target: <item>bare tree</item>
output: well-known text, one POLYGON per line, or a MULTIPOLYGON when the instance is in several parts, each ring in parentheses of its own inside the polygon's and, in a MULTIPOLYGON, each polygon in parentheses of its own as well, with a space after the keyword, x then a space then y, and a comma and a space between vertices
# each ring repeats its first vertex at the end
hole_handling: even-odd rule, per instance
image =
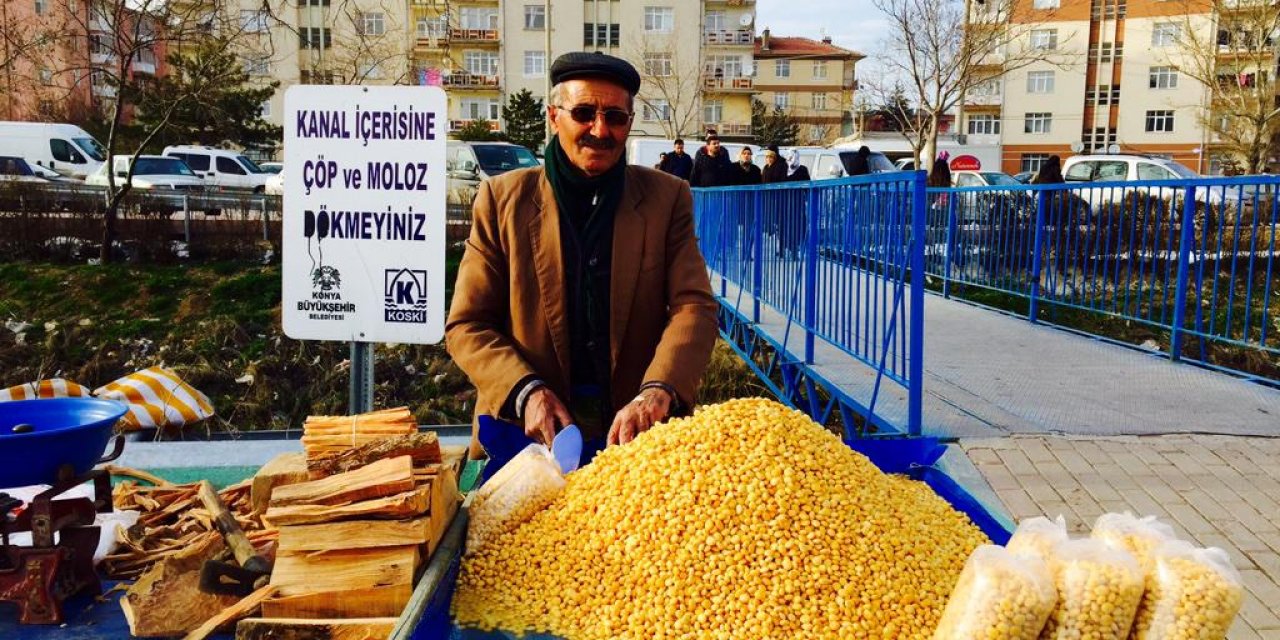
POLYGON ((87 58, 84 43, 69 33, 71 18, 46 3, 27 4, 27 10, 22 11, 17 3, 0 3, 0 99, 5 119, 25 119, 35 115, 50 119, 67 119, 84 107, 83 100, 76 100, 76 90, 81 78, 80 74, 63 70, 87 58))
POLYGON ((958 104, 966 92, 978 85, 1038 62, 1048 62, 1063 67, 1072 55, 1031 45, 1027 38, 1031 30, 1039 26, 1034 18, 1052 16, 1052 11, 1032 11, 1031 3, 1014 0, 988 0, 984 2, 953 0, 873 0, 873 4, 886 16, 889 25, 882 49, 877 57, 883 82, 864 82, 862 86, 888 104, 897 84, 902 83, 913 114, 898 114, 905 135, 918 157, 932 158, 936 155, 937 139, 943 116, 958 104))
MULTIPOLYGON (((698 47, 688 45, 687 35, 678 25, 670 34, 658 34, 641 31, 631 40, 629 58, 643 61, 639 69, 642 79, 642 90, 638 100, 649 112, 659 114, 657 120, 666 138, 678 138, 697 131, 701 123, 704 80, 713 83, 717 81, 714 69, 704 70, 697 55, 698 47)), ((725 81, 724 70, 720 70, 719 81, 725 81)), ((697 32, 693 37, 701 37, 697 32)))
POLYGON ((1177 35, 1177 48, 1164 58, 1174 73, 1171 78, 1160 78, 1164 83, 1183 75, 1205 88, 1207 103, 1194 105, 1201 125, 1212 138, 1209 144, 1245 172, 1260 173, 1266 169, 1280 133, 1280 111, 1277 107, 1275 71, 1277 67, 1275 35, 1280 31, 1280 6, 1268 0, 1210 0, 1206 2, 1189 2, 1177 35))

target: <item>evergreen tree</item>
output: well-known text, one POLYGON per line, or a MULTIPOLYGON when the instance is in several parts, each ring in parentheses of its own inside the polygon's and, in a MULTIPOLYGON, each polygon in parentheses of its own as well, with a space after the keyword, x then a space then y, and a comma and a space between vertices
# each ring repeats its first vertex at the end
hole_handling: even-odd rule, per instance
POLYGON ((794 146, 799 138, 799 125, 784 109, 775 106, 770 113, 765 104, 758 100, 752 100, 752 130, 754 131, 757 144, 763 146, 773 145, 784 146, 794 146))
POLYGON ((536 153, 542 152, 546 129, 544 108, 542 100, 535 100, 529 90, 525 89, 509 97, 508 103, 503 107, 502 115, 506 125, 506 137, 508 141, 525 147, 536 153))
POLYGON ((471 120, 465 125, 452 133, 454 138, 461 141, 475 141, 479 142, 498 141, 503 139, 502 135, 491 130, 491 125, 489 120, 485 119, 471 120))
POLYGON ((247 148, 270 149, 281 143, 282 128, 271 124, 261 117, 261 105, 273 96, 280 82, 260 86, 249 85, 250 78, 238 56, 224 43, 208 40, 197 44, 193 49, 169 55, 170 73, 123 89, 132 93, 139 112, 134 128, 155 133, 150 145, 154 150, 170 144, 198 144, 216 146, 231 144, 247 148))

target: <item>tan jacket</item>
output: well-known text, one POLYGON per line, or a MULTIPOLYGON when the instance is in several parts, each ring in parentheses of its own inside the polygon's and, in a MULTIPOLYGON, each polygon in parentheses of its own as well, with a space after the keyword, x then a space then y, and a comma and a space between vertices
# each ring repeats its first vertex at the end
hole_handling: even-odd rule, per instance
MULTIPOLYGON (((570 381, 570 337, 558 207, 543 168, 530 168, 511 172, 482 183, 473 206, 473 226, 459 269, 446 330, 446 348, 478 390, 476 414, 496 415, 516 384, 529 374, 540 376, 564 402, 570 381)), ((643 382, 662 381, 675 389, 685 407, 691 405, 717 335, 717 304, 712 296, 706 266, 695 239, 691 193, 685 181, 649 168, 628 166, 624 193, 615 215, 610 282, 611 399, 615 411, 631 400, 643 382)), ((473 427, 472 454, 480 454, 473 427)))

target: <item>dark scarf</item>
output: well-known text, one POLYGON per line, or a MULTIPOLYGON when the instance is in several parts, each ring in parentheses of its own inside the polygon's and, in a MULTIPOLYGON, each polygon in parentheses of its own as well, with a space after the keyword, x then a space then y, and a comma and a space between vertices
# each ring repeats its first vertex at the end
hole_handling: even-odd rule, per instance
POLYGON ((569 409, 584 429, 598 430, 607 427, 612 418, 609 399, 610 356, 609 352, 610 282, 614 216, 623 196, 625 186, 626 156, 603 175, 587 177, 571 163, 561 147, 557 136, 553 136, 544 151, 545 171, 559 210, 565 280, 566 309, 570 322, 571 364, 569 409), (594 394, 580 390, 594 388, 594 394))

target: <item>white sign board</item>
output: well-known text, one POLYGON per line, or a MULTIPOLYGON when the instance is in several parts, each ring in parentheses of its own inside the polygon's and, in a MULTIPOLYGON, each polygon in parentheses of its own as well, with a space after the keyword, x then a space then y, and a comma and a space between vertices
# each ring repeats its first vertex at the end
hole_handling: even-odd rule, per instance
POLYGON ((288 88, 285 97, 283 236, 283 326, 285 334, 295 339, 372 342, 435 343, 443 339, 445 298, 446 166, 447 103, 444 91, 438 87, 296 86, 288 88))

